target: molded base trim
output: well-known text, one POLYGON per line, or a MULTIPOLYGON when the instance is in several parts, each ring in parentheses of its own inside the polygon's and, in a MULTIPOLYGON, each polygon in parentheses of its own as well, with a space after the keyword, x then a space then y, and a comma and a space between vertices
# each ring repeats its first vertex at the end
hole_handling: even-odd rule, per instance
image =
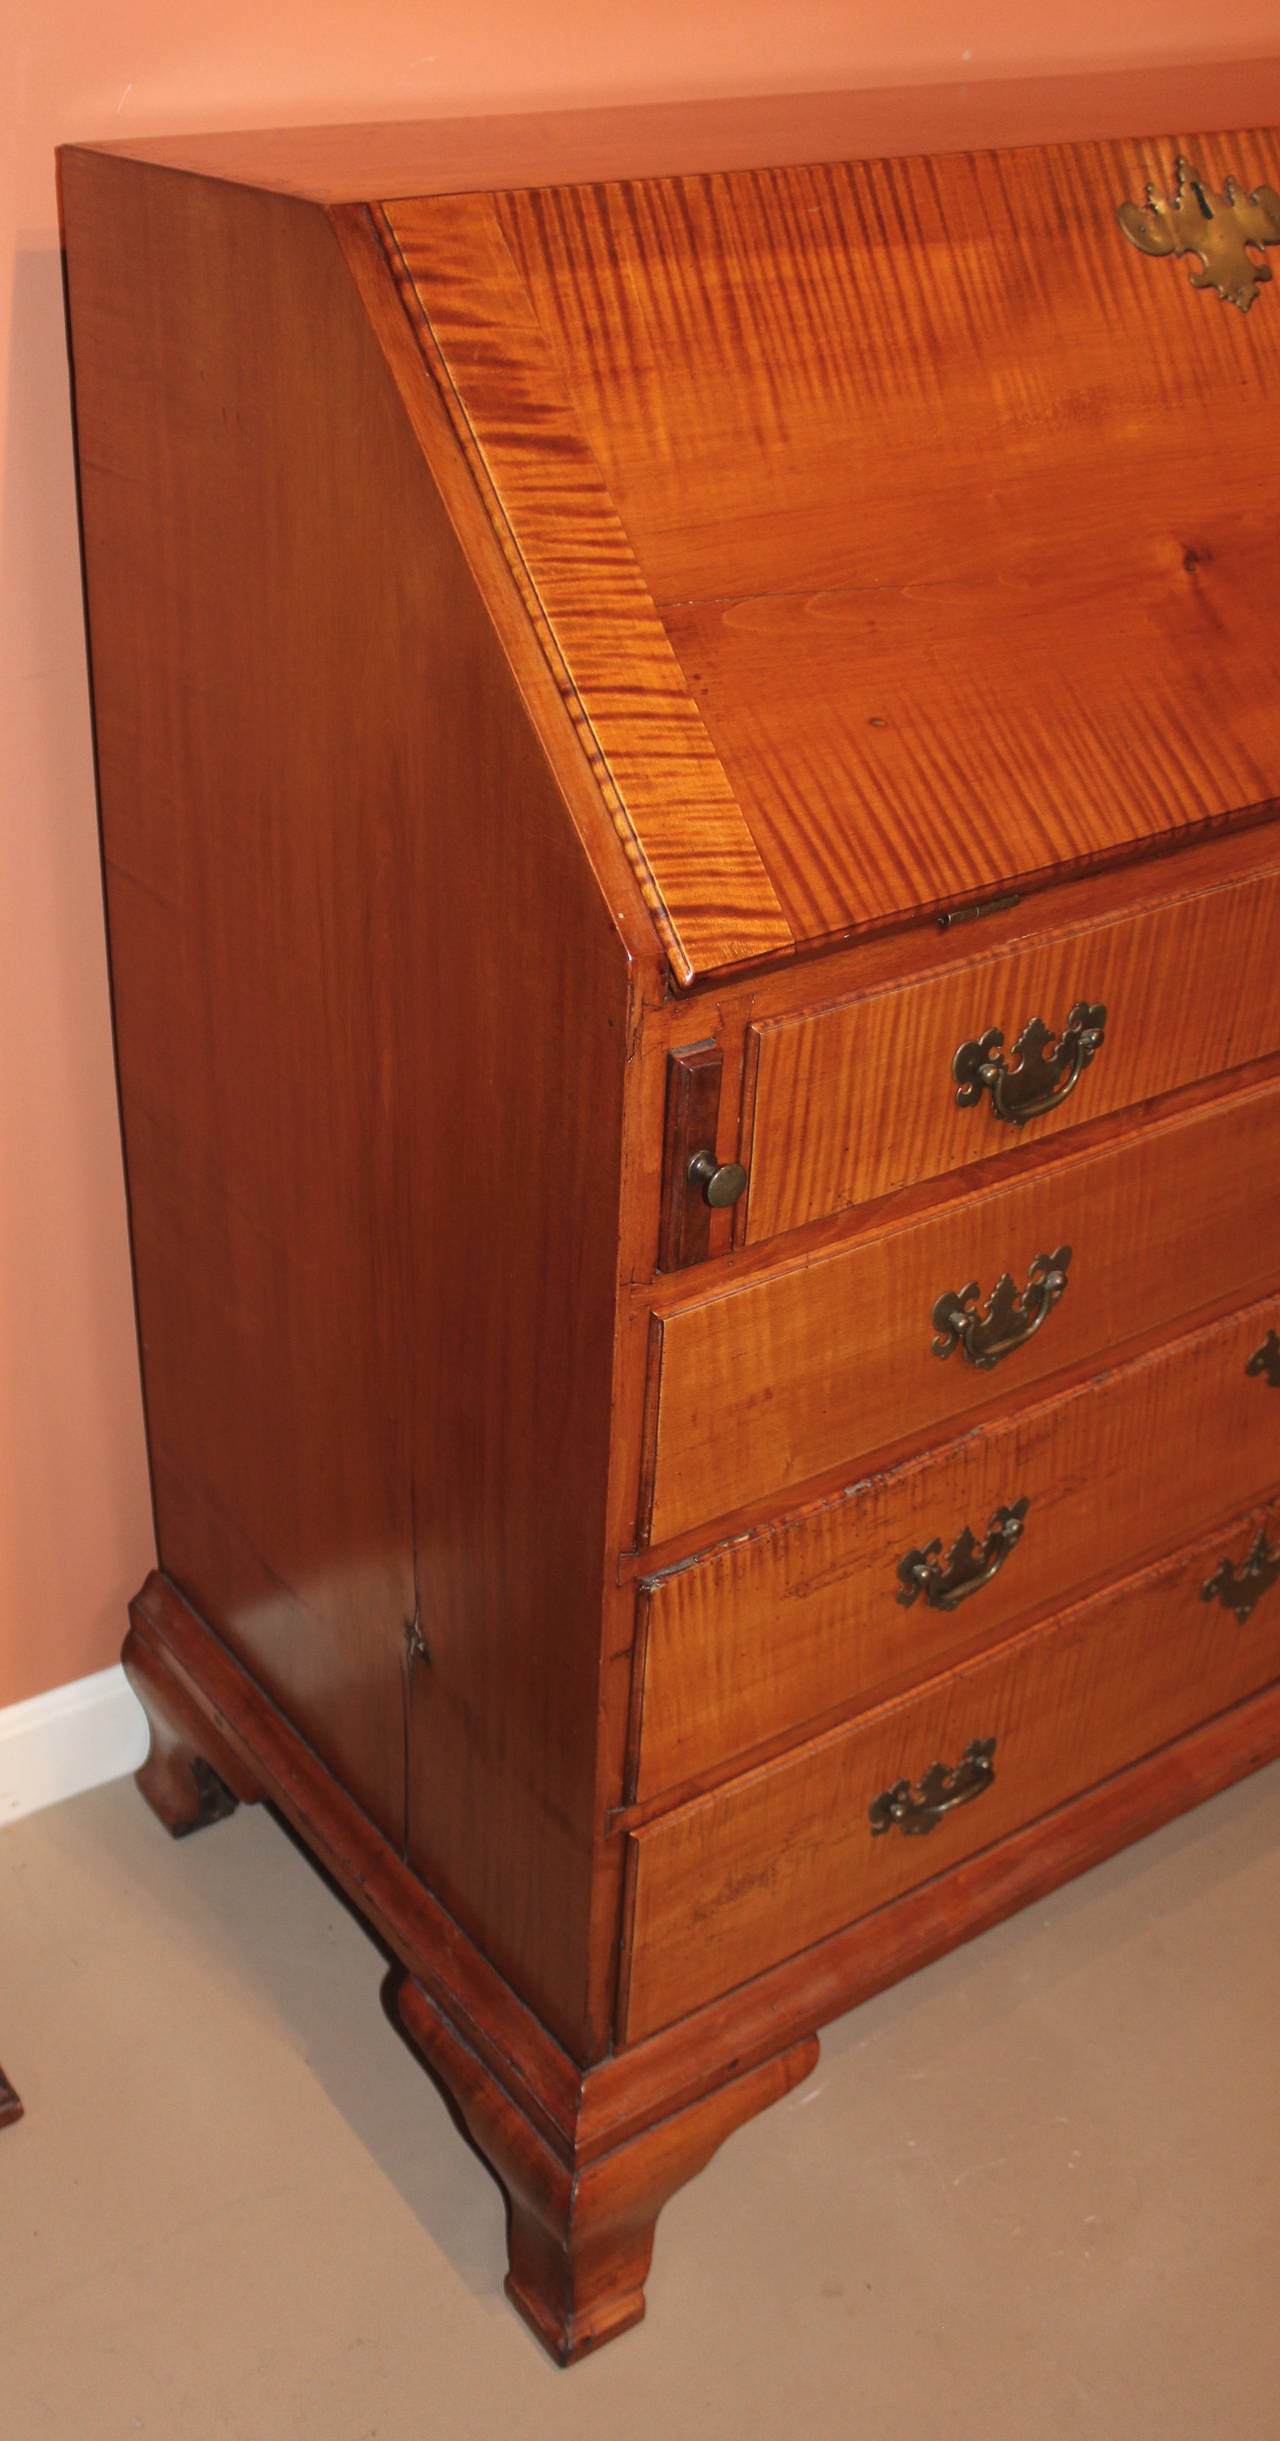
POLYGON ((509 2266, 506 2293, 556 2362, 569 2365, 642 2319, 657 2217, 666 2201, 706 2165, 728 2134, 793 2089, 818 2062, 818 2040, 811 2036, 746 2073, 713 2086, 701 2099, 585 2164, 548 2143, 458 2040, 443 2015, 412 1978, 391 1975, 387 2001, 411 2042, 442 2084, 506 2192, 509 2210, 509 2266))
POLYGON ((0 1710, 0 1825, 139 1769, 147 1750, 147 1722, 119 1664, 0 1710))
POLYGON ((510 2296, 556 2360, 568 2364, 640 2318, 655 2219, 664 2203, 744 2120, 787 2092, 815 2064, 819 2028, 860 2001, 1280 1755, 1280 1684, 1269 1688, 987 1850, 666 2029, 593 2064, 576 2063, 489 1964, 166 1578, 153 1575, 132 1607, 125 1663, 152 1720, 153 1746, 138 1783, 170 1830, 196 1829, 235 1801, 266 1797, 288 1820, 397 1958, 388 1993, 394 2016, 446 2089, 510 2199, 510 2296))

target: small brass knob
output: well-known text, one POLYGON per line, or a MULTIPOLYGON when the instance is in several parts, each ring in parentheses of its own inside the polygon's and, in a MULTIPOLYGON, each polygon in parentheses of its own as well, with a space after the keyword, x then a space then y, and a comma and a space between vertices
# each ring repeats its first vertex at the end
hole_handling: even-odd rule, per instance
POLYGON ((717 1209, 730 1207, 738 1201, 747 1186, 747 1170, 737 1162, 718 1165, 713 1150, 702 1150, 692 1158, 687 1172, 690 1183, 700 1187, 708 1205, 717 1209))

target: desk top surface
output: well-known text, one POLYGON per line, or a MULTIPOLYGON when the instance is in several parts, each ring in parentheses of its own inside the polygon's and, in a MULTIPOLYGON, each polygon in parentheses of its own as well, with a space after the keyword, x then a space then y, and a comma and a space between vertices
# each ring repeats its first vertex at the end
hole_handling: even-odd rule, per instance
MULTIPOLYGON (((685 981, 1154 848, 1280 799, 1280 653, 1270 612, 1280 474, 1267 440, 1280 390, 1280 285, 1269 281, 1270 207, 1230 201, 1280 187, 1280 134, 1255 127, 1226 136, 1197 132, 581 181, 404 196, 365 188, 422 347, 549 657, 581 720, 612 817, 628 831, 677 974, 685 981), (1151 252, 1214 222, 1214 276, 1240 300, 1192 283, 1200 255, 1151 252), (1126 203, 1141 216, 1136 243, 1117 217, 1126 203)), ((550 143, 567 160, 603 159, 598 121, 613 118, 612 157, 641 145, 643 112, 611 112, 550 143)), ((869 97, 813 97, 791 110, 794 142, 833 136, 869 97)), ((195 139, 186 168, 212 168, 209 148, 277 140, 195 139)), ((1270 66, 1243 87, 1280 108, 1280 72, 1270 66)), ((1202 103, 1242 97, 1227 73, 1194 89, 1202 103)), ((953 118, 986 124, 996 106, 951 103, 953 118)), ((747 106, 735 142, 766 138, 747 106)), ((533 159, 524 120, 508 162, 533 159)))

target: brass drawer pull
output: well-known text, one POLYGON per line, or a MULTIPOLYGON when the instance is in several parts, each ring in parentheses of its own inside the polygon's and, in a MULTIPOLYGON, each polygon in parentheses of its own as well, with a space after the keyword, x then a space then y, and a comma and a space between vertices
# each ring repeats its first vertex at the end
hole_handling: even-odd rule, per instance
POLYGON ((973 1107, 988 1090, 995 1117, 1016 1127, 1053 1110, 1070 1096, 1084 1071, 1105 1042, 1106 1006, 1079 1001, 1071 1009, 1060 1038, 1038 1016, 1028 1022, 1014 1048, 1015 1067, 1008 1067, 1003 1056, 1004 1034, 996 1028, 959 1046, 952 1064, 958 1107, 973 1107))
POLYGON ((724 1209, 736 1203, 746 1188, 748 1175, 744 1167, 736 1162, 718 1165, 714 1151, 701 1149, 690 1161, 687 1174, 690 1183, 700 1189, 706 1203, 714 1209, 724 1209))
POLYGON ((935 1301, 930 1320, 939 1336, 933 1341, 933 1353, 945 1361, 959 1346, 968 1362, 988 1370, 1035 1335, 1065 1290, 1072 1249, 1064 1244, 1051 1255, 1039 1254, 1031 1263, 1026 1287, 1019 1292, 1011 1275, 1002 1273, 984 1307, 979 1306, 980 1287, 975 1280, 959 1291, 947 1291, 935 1301))
POLYGON ((1280 1542, 1274 1550, 1269 1547, 1264 1530, 1260 1530, 1249 1552, 1237 1569, 1229 1559, 1223 1560, 1201 1589, 1201 1598, 1207 1602, 1217 1599, 1243 1624, 1248 1621, 1257 1602, 1280 1578, 1280 1542))
POLYGON ((941 1537, 922 1549, 912 1549, 899 1561, 897 1573, 902 1587, 896 1599, 909 1608, 923 1592, 928 1607, 950 1611, 997 1576, 1022 1534, 1030 1498, 1024 1497, 1014 1504, 996 1509, 981 1545, 968 1527, 962 1530, 943 1563, 941 1537))
POLYGON ((1271 1385, 1280 1388, 1280 1335, 1272 1328, 1263 1344, 1250 1356, 1245 1368, 1248 1377, 1264 1376, 1271 1385))
POLYGON ((914 1790, 910 1781, 903 1778, 875 1799, 869 1810, 872 1837, 881 1836, 897 1826, 906 1835, 924 1835, 934 1830, 948 1812, 981 1796, 994 1782, 993 1758, 996 1742, 995 1738, 973 1740, 954 1770, 937 1761, 928 1768, 914 1790))

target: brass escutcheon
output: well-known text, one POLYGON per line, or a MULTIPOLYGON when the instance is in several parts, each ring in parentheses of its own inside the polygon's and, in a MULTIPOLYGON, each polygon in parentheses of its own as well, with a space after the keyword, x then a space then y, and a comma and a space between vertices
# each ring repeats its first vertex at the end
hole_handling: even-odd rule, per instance
POLYGON ((1262 285, 1274 277, 1268 264, 1254 260, 1250 250, 1280 243, 1280 195, 1265 185, 1245 196, 1234 177, 1228 176, 1220 193, 1211 188, 1191 161, 1178 157, 1172 194, 1166 197, 1148 182, 1143 205, 1125 201, 1116 208, 1119 224, 1130 241, 1144 253, 1155 256, 1197 256, 1200 267, 1189 274, 1193 287, 1215 289, 1220 298, 1247 313, 1262 285))

